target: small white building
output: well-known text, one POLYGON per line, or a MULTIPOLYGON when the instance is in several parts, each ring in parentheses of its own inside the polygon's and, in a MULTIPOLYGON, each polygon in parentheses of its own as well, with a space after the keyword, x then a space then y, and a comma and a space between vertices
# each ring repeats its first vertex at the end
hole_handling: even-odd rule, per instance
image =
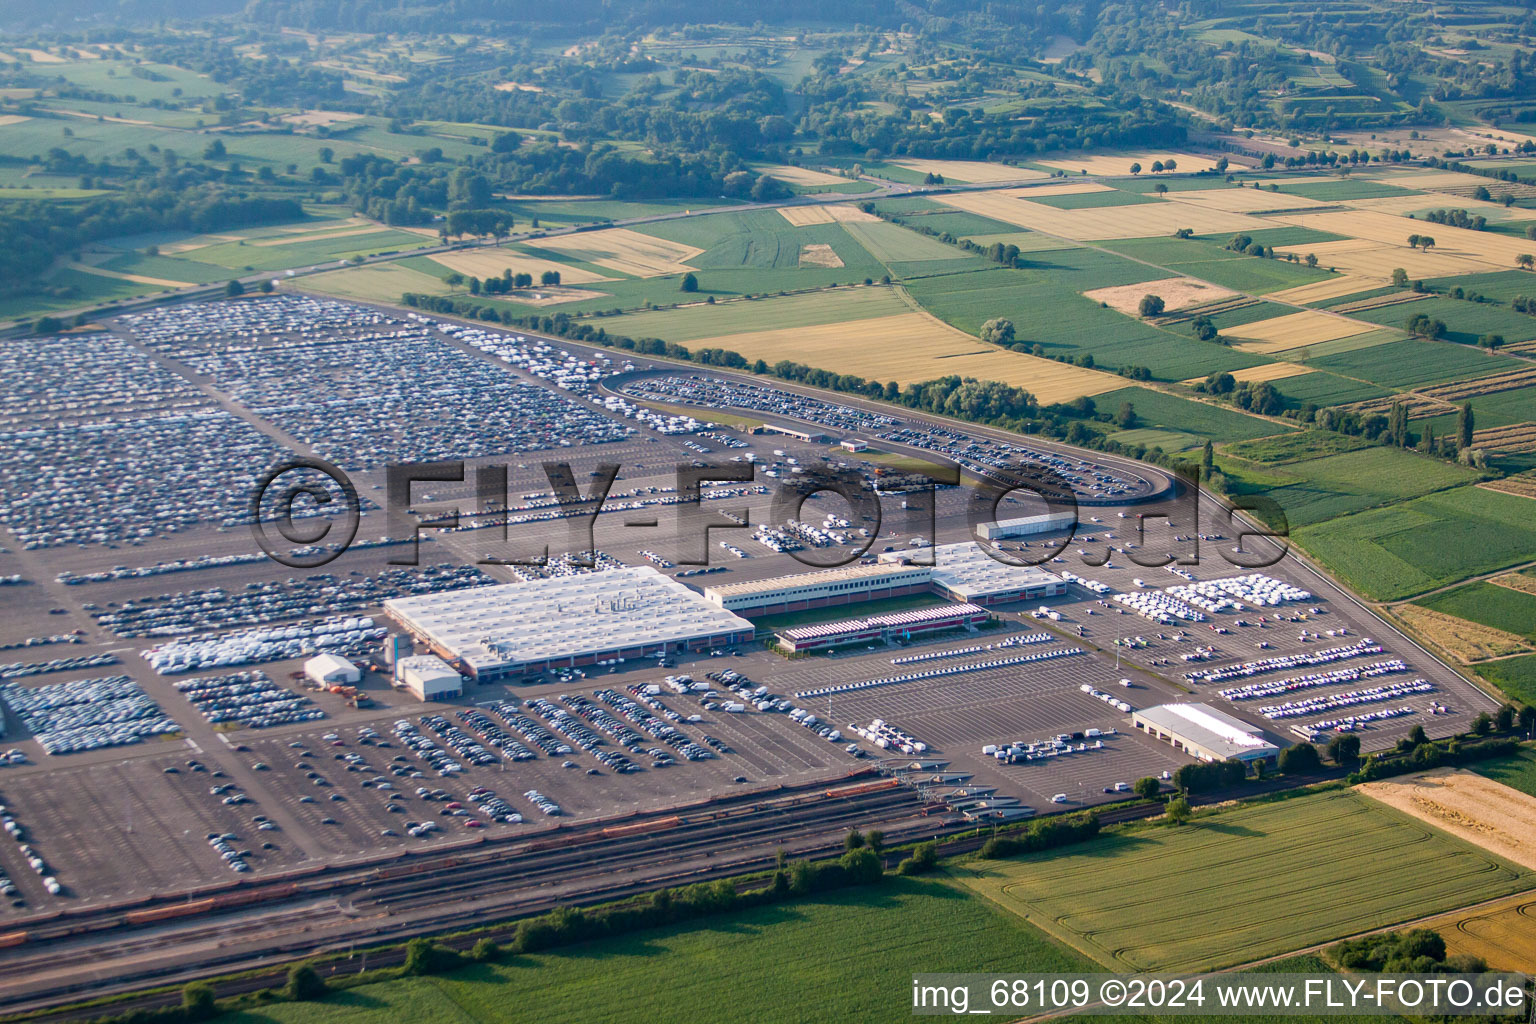
POLYGON ((440 658, 430 655, 422 655, 400 658, 396 664, 396 677, 415 698, 422 701, 442 700, 461 696, 463 692, 463 680, 460 674, 440 658))
POLYGON ((1002 520, 977 525, 977 534, 980 538, 990 541, 1072 529, 1078 523, 1078 514, 1074 511, 1064 511, 1002 520))
POLYGON ((355 664, 346 659, 332 653, 322 653, 304 662, 303 670, 307 678, 317 686, 326 687, 331 685, 356 684, 361 680, 361 673, 355 664))
POLYGON ((868 450, 868 445, 865 441, 855 438, 845 440, 840 442, 840 446, 845 450, 852 453, 862 452, 868 450))

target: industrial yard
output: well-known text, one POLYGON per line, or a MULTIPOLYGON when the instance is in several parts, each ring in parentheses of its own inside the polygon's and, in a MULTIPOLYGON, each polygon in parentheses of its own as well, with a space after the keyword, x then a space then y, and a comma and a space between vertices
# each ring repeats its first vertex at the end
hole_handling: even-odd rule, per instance
MULTIPOLYGON (((45 922, 158 908, 168 899, 209 900, 327 872, 376 870, 401 858, 567 842, 635 824, 646 834, 696 826, 683 808, 752 800, 730 856, 749 861, 776 846, 833 841, 850 824, 915 837, 1123 800, 1138 778, 1171 779, 1197 745, 1140 727, 1136 714, 1161 705, 1205 702, 1272 754, 1295 740, 1356 732, 1367 750, 1388 748, 1417 725, 1434 737, 1460 732, 1496 703, 1296 558, 1250 536, 1216 503, 1142 464, 828 401, 722 374, 706 379, 568 344, 292 297, 255 303, 176 307, 112 325, 113 361, 83 361, 72 384, 24 388, 15 421, 39 424, 120 380, 123 362, 157 367, 120 406, 88 416, 92 429, 130 439, 192 407, 232 440, 162 455, 211 472, 216 488, 193 501, 190 478, 157 493, 159 467, 131 478, 149 496, 114 532, 64 533, 72 507, 110 485, 103 464, 77 462, 50 504, 28 504, 0 558, 6 643, 3 802, 21 837, 0 847, 9 894, 0 917, 13 935, 40 934, 45 922), (241 514, 248 472, 284 448, 344 466, 363 501, 358 543, 327 565, 293 569, 262 554, 241 514), (514 442, 413 375, 397 373, 371 397, 339 398, 324 422, 291 404, 315 366, 297 353, 345 343, 494 385, 546 425, 514 442), (464 481, 417 482, 409 500, 422 521, 459 511, 457 527, 388 538, 386 463, 467 457, 464 481), (1080 502, 1065 519, 1018 490, 978 513, 976 480, 1005 479, 1010 461, 1047 463, 1080 502), (563 460, 582 495, 606 463, 619 469, 588 538, 557 499, 542 462, 563 460), (679 496, 679 473, 709 462, 751 478, 702 484, 703 531, 679 496), (866 489, 858 504, 828 489, 786 507, 783 489, 832 472, 866 489), (486 465, 506 467, 506 538, 475 477, 486 465), (915 458, 957 467, 964 486, 911 490, 915 458), (392 435, 391 415, 436 417, 433 443, 392 435), (285 372, 250 376, 246 345, 283 353, 285 372), (783 794, 805 794, 791 826, 767 808, 783 794), (758 434, 712 421, 711 414, 762 417, 758 434), (1009 565, 976 546, 979 540, 1034 564, 1009 565), (152 514, 167 502, 181 502, 174 520, 152 514)), ((39 471, 21 463, 10 486, 32 486, 39 471)), ((316 927, 343 927, 332 908, 316 927)))

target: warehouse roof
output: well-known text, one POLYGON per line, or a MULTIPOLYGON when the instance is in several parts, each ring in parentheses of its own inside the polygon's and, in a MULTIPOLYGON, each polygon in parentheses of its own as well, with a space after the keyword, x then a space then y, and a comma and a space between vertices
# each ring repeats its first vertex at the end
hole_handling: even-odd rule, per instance
POLYGON ((713 586, 706 589, 707 593, 720 597, 728 597, 805 587, 884 576, 897 576, 907 573, 916 578, 927 578, 928 566, 908 566, 889 563, 852 564, 819 571, 713 586))
POLYGON ((646 565, 572 576, 395 599, 385 602, 385 611, 448 651, 481 669, 630 649, 665 642, 676 642, 753 630, 751 623, 704 600, 698 593, 646 565))
MULTIPOLYGON (((930 554, 934 562, 931 579, 956 596, 967 600, 1020 589, 1026 587, 1061 583, 1060 577, 1037 566, 1009 564, 992 557, 976 541, 940 545, 922 553, 926 559, 930 554)), ((882 561, 894 562, 912 555, 908 552, 893 552, 880 555, 882 561)))
POLYGON ((1152 724, 1160 730, 1219 757, 1244 759, 1259 756, 1272 756, 1278 752, 1278 747, 1263 738, 1257 729, 1204 703, 1193 702, 1155 706, 1135 712, 1134 719, 1152 724))

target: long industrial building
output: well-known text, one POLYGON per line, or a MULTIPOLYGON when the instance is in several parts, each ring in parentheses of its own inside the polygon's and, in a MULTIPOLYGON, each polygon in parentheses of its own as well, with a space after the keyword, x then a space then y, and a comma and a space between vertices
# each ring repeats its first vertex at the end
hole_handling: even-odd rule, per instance
POLYGON ((950 600, 985 605, 1060 596, 1067 589, 1062 578, 1037 566, 1011 564, 993 557, 976 542, 962 542, 935 546, 920 553, 892 552, 880 554, 879 560, 884 563, 899 563, 919 557, 933 562, 930 581, 933 591, 950 600))
POLYGON ((1200 760, 1211 761, 1234 759, 1244 761, 1273 760, 1278 757, 1279 747, 1265 739, 1255 728, 1204 703, 1193 702, 1154 706, 1131 713, 1133 725, 1156 738, 1167 740, 1176 748, 1184 750, 1200 760))
POLYGON ((980 524, 976 531, 982 539, 990 541, 1052 532, 1071 529, 1079 521, 1076 511, 1068 511, 1015 518, 980 524))
POLYGON ((930 589, 931 567, 893 563, 847 565, 815 572, 707 587, 704 591, 705 600, 719 608, 747 615, 766 615, 926 592, 930 589))
POLYGON ((383 610, 432 651, 462 673, 483 682, 513 678, 544 670, 587 665, 614 658, 635 658, 682 650, 706 650, 749 641, 754 636, 754 625, 650 567, 641 567, 387 600, 383 610))
POLYGON ((945 605, 935 607, 784 629, 777 634, 779 646, 790 653, 800 653, 859 643, 880 643, 894 639, 903 639, 934 632, 976 627, 987 621, 991 615, 984 609, 973 604, 945 605))

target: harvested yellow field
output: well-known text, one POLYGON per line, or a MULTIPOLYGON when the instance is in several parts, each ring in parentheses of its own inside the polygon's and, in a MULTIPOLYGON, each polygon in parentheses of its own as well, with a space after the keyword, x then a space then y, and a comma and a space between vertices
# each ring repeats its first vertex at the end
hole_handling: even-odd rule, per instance
POLYGON ((868 222, 880 220, 876 215, 865 212, 857 207, 845 204, 824 204, 807 206, 779 207, 779 213, 794 227, 839 222, 868 222))
POLYGON ((1517 496, 1536 500, 1536 475, 1529 473, 1522 473, 1501 479, 1481 483, 1476 486, 1517 496))
POLYGON ((1032 186, 1018 190, 1014 194, 1021 198, 1040 198, 1114 191, 1112 187, 1093 181, 1080 181, 1067 183, 1032 186))
POLYGON ((1096 289, 1083 293, 1084 297, 1129 315, 1139 315, 1139 303, 1148 293, 1163 298, 1166 313, 1217 301, 1236 295, 1231 290, 1191 278, 1170 278, 1163 280, 1096 289))
POLYGON ((806 168, 787 165, 762 165, 757 168, 760 172, 790 184, 812 186, 846 183, 848 179, 824 172, 806 168))
POLYGON ((28 55, 36 63, 66 63, 65 58, 39 49, 21 48, 17 52, 28 55))
POLYGON ((1536 577, 1528 576, 1518 572, 1504 574, 1491 578, 1489 582, 1507 589, 1536 595, 1536 577))
POLYGON ((22 123, 32 119, 26 115, 9 114, 7 115, 0 115, 0 127, 22 123))
POLYGON ((1375 278, 1350 274, 1343 274, 1338 277, 1271 293, 1266 297, 1273 301, 1301 305, 1323 301, 1387 285, 1390 281, 1385 278, 1375 278))
POLYGON ((1532 648, 1518 635, 1413 604, 1405 604, 1394 607, 1393 613, 1420 636, 1452 655, 1464 664, 1496 657, 1529 652, 1532 648))
POLYGON ((1082 240, 1166 236, 1181 228, 1189 228, 1198 233, 1251 231, 1270 226, 1266 221, 1254 217, 1165 201, 1126 206, 1062 210, 1018 197, 1029 194, 1028 190, 1001 190, 936 197, 946 205, 1057 236, 1082 240))
POLYGON ((536 282, 546 270, 560 272, 562 284, 580 284, 610 280, 589 270, 529 255, 518 250, 495 247, 481 248, 434 255, 429 258, 450 270, 481 279, 501 276, 506 269, 513 274, 530 273, 536 282))
POLYGON ((1024 388, 1044 403, 1067 401, 1076 397, 1103 393, 1124 386, 1124 378, 1007 350, 984 343, 925 313, 914 312, 821 325, 745 332, 700 339, 689 344, 698 348, 715 347, 736 351, 749 360, 761 358, 771 363, 783 359, 806 363, 838 373, 856 374, 868 379, 906 384, 952 375, 997 381, 1024 388))
POLYGON ((1536 870, 1536 797, 1464 769, 1443 768, 1415 775, 1364 784, 1355 788, 1362 793, 1521 866, 1536 870))
POLYGON ((811 243, 803 246, 799 255, 798 262, 800 266, 832 269, 841 268, 846 265, 830 244, 822 243, 811 243))
POLYGON ((890 162, 920 174, 937 174, 947 182, 951 181, 963 183, 982 184, 1003 181, 1017 181, 1048 177, 1047 172, 981 161, 929 159, 899 159, 890 162))
POLYGON ((1351 336, 1377 330, 1377 325, 1352 320, 1318 311, 1307 310, 1230 328, 1224 333, 1245 340, 1236 348, 1250 352, 1277 352, 1351 336))
POLYGON ((1536 451, 1536 423, 1524 422, 1474 431, 1471 447, 1504 453, 1536 451))
POLYGON ((1421 387, 1422 393, 1448 401, 1454 401, 1519 389, 1536 384, 1536 368, 1500 372, 1468 380, 1421 387))
MULTIPOLYGON (((1274 362, 1232 371, 1231 374, 1237 382, 1255 382, 1272 381, 1314 372, 1310 367, 1284 362, 1274 362)), ((1205 382, 1206 377, 1200 376, 1181 382, 1187 385, 1192 385, 1205 382)))
POLYGON ((541 86, 513 81, 506 81, 497 84, 494 88, 498 91, 508 92, 515 91, 522 91, 536 93, 541 93, 544 91, 541 86))
POLYGON ((1536 898, 1525 893, 1482 908, 1457 912, 1428 920, 1424 925, 1444 937, 1448 954, 1479 957, 1494 970, 1528 973, 1536 972, 1536 898))
POLYGON ((1301 196, 1263 191, 1255 188, 1215 189, 1170 192, 1165 195, 1168 200, 1205 208, 1235 213, 1249 213, 1331 206, 1331 204, 1301 196))
POLYGON ((704 250, 641 233, 627 228, 611 228, 598 231, 540 239, 539 247, 558 250, 583 261, 639 277, 647 277, 686 273, 694 268, 687 265, 686 261, 700 255, 704 250))
POLYGON ((1516 256, 1536 248, 1531 241, 1485 231, 1481 232, 1437 224, 1430 224, 1369 210, 1350 210, 1315 214, 1288 214, 1275 217, 1276 221, 1382 243, 1399 248, 1402 254, 1411 257, 1413 251, 1407 245, 1407 238, 1414 234, 1429 235, 1435 239, 1434 253, 1473 260, 1502 269, 1513 267, 1516 256))
MULTIPOLYGON (((1396 244, 1360 239, 1349 239, 1275 248, 1277 255, 1296 254, 1300 259, 1311 253, 1317 256, 1321 267, 1333 268, 1346 275, 1379 279, 1384 282, 1390 281, 1393 269, 1402 268, 1412 279, 1488 272, 1487 261, 1441 252, 1438 245, 1429 252, 1407 247, 1406 238, 1413 233, 1429 233, 1405 218, 1389 218, 1404 226, 1401 242, 1396 244)), ((1341 220, 1354 215, 1349 212, 1336 212, 1325 216, 1341 220)), ((1341 226, 1336 233, 1346 233, 1341 226)), ((1432 236, 1439 240, 1439 233, 1432 236)))
POLYGON ((1215 169, 1215 161, 1211 158, 1183 152, 1120 151, 1122 152, 1076 153, 1034 160, 1036 163, 1074 173, 1085 170, 1089 175, 1116 176, 1129 176, 1132 162, 1141 164, 1143 174, 1150 176, 1152 162, 1166 162, 1171 158, 1177 162, 1177 172, 1184 173, 1215 169))

